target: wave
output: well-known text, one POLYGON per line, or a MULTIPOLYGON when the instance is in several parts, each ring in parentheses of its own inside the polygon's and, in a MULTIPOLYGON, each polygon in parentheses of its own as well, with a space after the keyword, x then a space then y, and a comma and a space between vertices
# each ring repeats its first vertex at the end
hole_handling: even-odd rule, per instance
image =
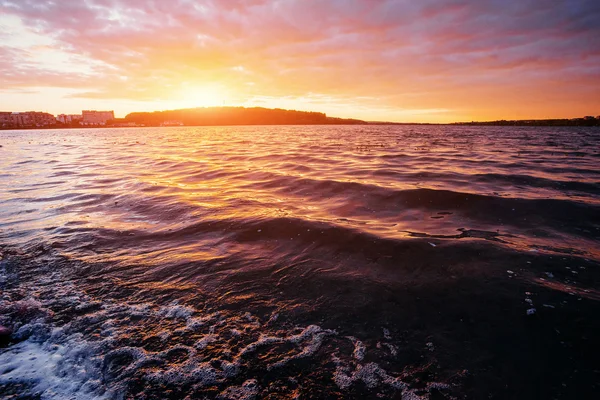
POLYGON ((366 127, 232 127, 22 132, 1 133, 0 189, 0 324, 13 332, 0 337, 11 345, 0 349, 0 392, 16 398, 281 398, 485 398, 586 398, 596 391, 593 367, 598 350, 591 339, 598 330, 599 213, 598 132, 586 130, 524 128, 370 126, 366 127))
MULTIPOLYGON (((365 353, 377 350, 361 344, 360 357, 356 351, 357 339, 316 325, 302 326, 278 322, 278 312, 256 315, 250 312, 202 309, 175 300, 161 306, 151 303, 134 303, 110 296, 96 296, 81 290, 81 283, 66 276, 72 266, 65 265, 58 271, 52 263, 41 268, 48 273, 41 275, 38 264, 33 280, 12 291, 16 282, 9 278, 8 297, 18 296, 19 291, 29 289, 30 296, 16 301, 0 300, 3 315, 0 322, 14 329, 13 340, 19 342, 0 353, 0 387, 6 393, 16 393, 21 396, 34 395, 52 399, 66 399, 76 397, 99 399, 123 398, 124 394, 141 398, 151 398, 169 393, 169 399, 196 392, 223 399, 234 395, 263 396, 271 390, 267 380, 296 383, 288 389, 290 395, 300 390, 304 372, 292 372, 307 363, 320 366, 322 379, 329 379, 323 390, 348 390, 359 382, 367 383, 369 389, 391 394, 396 393, 413 398, 429 398, 429 393, 452 390, 448 384, 429 382, 426 387, 419 387, 408 381, 406 373, 399 374, 365 359, 365 353), (335 363, 335 371, 330 367, 332 359, 335 363)), ((25 271, 32 268, 11 256, 9 269, 25 271)), ((386 329, 381 339, 389 342, 394 339, 386 329)))

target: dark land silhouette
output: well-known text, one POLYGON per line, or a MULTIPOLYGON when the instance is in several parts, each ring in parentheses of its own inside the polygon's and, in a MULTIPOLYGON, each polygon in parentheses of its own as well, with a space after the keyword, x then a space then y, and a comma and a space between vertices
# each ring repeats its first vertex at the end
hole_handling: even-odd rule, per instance
POLYGON ((339 124, 366 124, 367 122, 356 119, 347 119, 328 117, 325 113, 278 109, 234 107, 211 107, 207 108, 198 108, 162 111, 148 112, 136 112, 128 114, 123 121, 129 123, 142 124, 146 126, 159 126, 163 124, 180 122, 184 125, 190 126, 215 125, 316 125, 339 124))
MULTIPOLYGON (((125 118, 114 122, 124 124, 136 124, 148 126, 159 126, 166 123, 179 122, 183 125, 191 126, 214 125, 336 125, 360 124, 383 125, 446 125, 450 124, 402 122, 370 121, 329 117, 324 113, 280 109, 233 107, 209 107, 207 108, 198 108, 148 112, 136 112, 128 114, 125 118)), ((452 123, 451 125, 534 126, 600 126, 600 117, 587 116, 582 118, 564 119, 520 120, 509 120, 461 122, 452 123)))
POLYGON ((600 117, 587 116, 582 118, 564 119, 553 119, 531 120, 503 120, 491 121, 475 122, 477 121, 469 122, 459 122, 452 124, 455 125, 494 126, 600 126, 600 117))
POLYGON ((144 112, 134 112, 129 114, 124 118, 109 119, 97 124, 91 124, 81 120, 81 115, 76 119, 77 115, 71 115, 74 119, 63 122, 58 118, 48 113, 30 111, 26 112, 0 112, 0 129, 44 129, 77 128, 162 126, 213 126, 252 125, 430 125, 503 126, 600 126, 600 117, 587 116, 582 118, 562 119, 514 120, 479 121, 447 123, 431 123, 366 121, 357 119, 329 117, 326 113, 280 109, 271 109, 259 107, 248 108, 244 107, 205 107, 197 108, 144 112))

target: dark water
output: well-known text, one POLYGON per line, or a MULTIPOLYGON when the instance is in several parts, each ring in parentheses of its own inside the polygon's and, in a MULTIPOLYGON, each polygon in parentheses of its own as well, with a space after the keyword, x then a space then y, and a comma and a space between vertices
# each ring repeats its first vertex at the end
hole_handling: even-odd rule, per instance
POLYGON ((600 229, 600 130, 592 128, 382 127, 251 127, 127 129, 0 132, 0 324, 13 330, 10 346, 0 349, 0 397, 12 399, 355 398, 441 399, 462 398, 598 398, 600 387, 599 303, 600 229))

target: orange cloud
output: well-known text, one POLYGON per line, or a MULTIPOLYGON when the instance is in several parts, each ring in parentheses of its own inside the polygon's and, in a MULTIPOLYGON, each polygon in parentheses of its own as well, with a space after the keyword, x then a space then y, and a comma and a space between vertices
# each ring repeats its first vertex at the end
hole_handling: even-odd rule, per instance
POLYGON ((443 121, 480 119, 568 117, 600 113, 600 28, 596 22, 600 16, 600 4, 592 0, 542 2, 530 0, 492 0, 354 1, 181 0, 177 1, 105 0, 76 1, 0 0, 0 91, 0 108, 11 109, 15 104, 52 105, 52 112, 70 112, 100 104, 113 105, 117 113, 198 105, 264 105, 323 111, 333 115, 378 120, 443 121), (59 99, 49 98, 59 90, 62 94, 59 99))

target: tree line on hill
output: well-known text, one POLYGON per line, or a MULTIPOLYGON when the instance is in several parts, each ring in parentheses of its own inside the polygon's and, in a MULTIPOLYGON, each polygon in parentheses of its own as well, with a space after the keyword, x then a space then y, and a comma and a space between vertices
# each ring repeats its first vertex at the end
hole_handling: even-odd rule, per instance
POLYGON ((328 117, 325 113, 278 109, 234 107, 212 107, 148 112, 134 112, 127 115, 124 120, 128 122, 148 126, 158 126, 176 121, 188 126, 197 125, 284 125, 347 124, 366 124, 366 121, 328 117))
POLYGON ((487 125, 492 126, 600 126, 600 117, 587 116, 582 118, 566 119, 555 119, 533 120, 504 120, 480 122, 463 122, 455 123, 452 125, 468 125, 483 126, 487 125))

